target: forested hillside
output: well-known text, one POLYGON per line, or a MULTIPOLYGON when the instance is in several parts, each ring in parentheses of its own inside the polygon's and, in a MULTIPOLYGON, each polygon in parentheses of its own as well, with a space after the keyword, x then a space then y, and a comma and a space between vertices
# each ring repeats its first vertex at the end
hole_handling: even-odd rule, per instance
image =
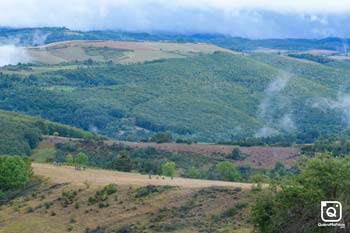
POLYGON ((189 58, 158 60, 150 62, 122 65, 111 62, 65 63, 59 66, 31 65, 12 66, 3 68, 0 78, 0 108, 39 116, 54 121, 101 133, 118 139, 137 140, 147 139, 156 131, 169 131, 177 138, 186 138, 194 140, 214 142, 256 136, 268 136, 280 134, 297 135, 306 143, 323 134, 337 133, 348 128, 350 120, 348 113, 348 90, 347 81, 350 77, 349 64, 344 61, 334 61, 323 63, 279 55, 254 53, 249 55, 217 52, 211 54, 199 54, 189 58))
POLYGON ((63 125, 38 118, 34 117, 30 117, 22 114, 4 111, 0 111, 0 155, 30 155, 31 149, 35 148, 39 141, 40 141, 43 134, 48 135, 52 135, 54 134, 71 137, 77 137, 81 138, 86 137, 93 137, 92 133, 86 132, 82 130, 63 125))

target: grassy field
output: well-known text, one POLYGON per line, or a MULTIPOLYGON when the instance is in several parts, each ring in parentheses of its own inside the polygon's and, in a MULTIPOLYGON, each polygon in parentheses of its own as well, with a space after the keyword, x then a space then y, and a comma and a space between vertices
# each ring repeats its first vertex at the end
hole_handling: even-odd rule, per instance
POLYGON ((38 144, 38 145, 32 152, 31 156, 34 162, 45 162, 49 159, 50 159, 54 158, 55 150, 54 144, 53 144, 48 141, 43 141, 38 144))
POLYGON ((21 196, 8 203, 0 206, 0 233, 7 233, 43 233, 50 232, 54 233, 69 232, 98 232, 102 233, 113 232, 228 232, 242 233, 251 232, 252 228, 249 219, 251 204, 254 200, 254 193, 250 189, 250 185, 237 183, 192 180, 179 178, 159 180, 135 174, 88 169, 84 171, 77 171, 72 167, 56 167, 46 164, 33 164, 35 174, 42 176, 45 181, 22 192, 21 196), (116 183, 108 194, 101 190, 109 183, 116 183), (225 185, 220 187, 216 185, 225 185))
POLYGON ((70 166, 65 166, 57 167, 51 164, 41 163, 33 163, 32 165, 35 174, 49 178, 55 183, 69 183, 78 185, 82 185, 86 182, 95 185, 100 185, 98 186, 106 185, 113 183, 120 185, 135 185, 139 186, 152 185, 163 185, 178 186, 184 188, 200 188, 217 186, 234 187, 238 187, 244 189, 251 189, 253 184, 233 182, 215 181, 181 178, 182 177, 174 177, 173 181, 169 177, 163 178, 164 177, 153 176, 150 180, 148 175, 143 175, 135 173, 131 173, 105 170, 101 169, 90 169, 90 168, 83 172, 74 170, 74 167, 70 166))
POLYGON ((161 59, 178 58, 183 58, 202 53, 209 54, 218 51, 233 53, 232 51, 209 44, 199 43, 185 43, 163 42, 138 42, 116 41, 65 41, 34 47, 28 48, 28 52, 32 58, 34 62, 44 63, 45 64, 55 64, 63 62, 82 61, 92 59, 95 61, 111 61, 124 64, 149 61, 161 59))

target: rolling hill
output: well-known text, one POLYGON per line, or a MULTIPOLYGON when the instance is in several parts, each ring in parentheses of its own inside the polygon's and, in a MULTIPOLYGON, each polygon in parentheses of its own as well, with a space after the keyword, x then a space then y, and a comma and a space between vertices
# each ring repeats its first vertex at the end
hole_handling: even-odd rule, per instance
POLYGON ((23 112, 32 115, 99 133, 118 139, 135 141, 147 139, 156 132, 169 131, 177 138, 211 142, 225 141, 250 137, 263 137, 289 134, 289 141, 300 142, 311 142, 322 135, 347 131, 350 122, 348 112, 348 82, 350 75, 349 63, 345 61, 319 59, 314 56, 291 56, 266 53, 235 53, 212 45, 191 43, 103 41, 69 41, 28 48, 34 58, 46 63, 23 64, 3 67, 0 71, 0 109, 23 112))
POLYGON ((90 59, 105 62, 109 61, 117 63, 134 63, 163 59, 174 58, 185 58, 200 53, 209 54, 218 51, 224 51, 230 53, 234 52, 214 45, 199 43, 181 43, 159 42, 142 42, 120 41, 65 41, 63 42, 58 42, 45 45, 27 48, 27 50, 33 61, 36 62, 46 64, 56 64, 64 62, 83 61, 90 59))
MULTIPOLYGON (((46 181, 35 184, 25 190, 21 190, 21 196, 13 200, 11 204, 2 205, 0 215, 2 220, 0 224, 0 232, 27 233, 35 232, 37 233, 86 232, 90 233, 97 232, 105 233, 120 232, 196 232, 202 231, 213 232, 218 229, 225 232, 234 230, 238 233, 249 233, 253 227, 249 220, 252 205, 255 199, 250 190, 239 188, 240 184, 234 187, 184 187, 158 186, 152 185, 144 186, 127 184, 121 185, 103 185, 111 178, 119 173, 112 174, 108 171, 91 171, 87 170, 85 176, 97 172, 104 175, 101 182, 88 181, 83 184, 75 184, 60 183, 56 181, 46 181), (110 190, 106 196, 102 190, 110 190)), ((65 168, 61 171, 67 170, 64 176, 75 177, 77 173, 72 166, 69 170, 65 168)), ((153 183, 163 183, 152 178, 153 183)), ((150 182, 147 177, 143 177, 147 183, 150 182)), ((249 184, 243 184, 244 187, 249 187, 249 184)), ((55 174, 59 168, 54 168, 55 174)), ((77 176, 85 175, 79 172, 77 176)))
POLYGON ((31 117, 23 114, 5 111, 0 110, 0 155, 8 154, 11 155, 29 155, 32 149, 36 147, 40 140, 43 134, 48 134, 53 135, 56 131, 59 135, 72 136, 76 136, 80 138, 87 137, 93 137, 92 133, 88 132, 75 128, 52 122, 35 117, 31 117))

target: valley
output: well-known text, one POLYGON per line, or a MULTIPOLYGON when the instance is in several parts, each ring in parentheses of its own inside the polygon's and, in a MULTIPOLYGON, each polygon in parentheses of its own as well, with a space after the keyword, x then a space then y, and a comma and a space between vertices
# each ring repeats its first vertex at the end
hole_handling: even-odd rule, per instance
MULTIPOLYGON (((146 33, 103 30, 82 31, 56 27, 48 28, 0 28, 0 51, 12 51, 15 55, 4 66, 0 66, 0 233, 57 233, 66 232, 89 233, 211 232, 226 233, 318 232, 325 233, 317 224, 320 218, 319 207, 320 200, 337 200, 343 203, 344 211, 349 211, 350 133, 350 65, 346 45, 350 40, 341 38, 307 39, 249 39, 218 34, 200 34, 146 33), (3 41, 12 41, 10 45, 1 45, 3 41)), ((348 216, 344 215, 343 223, 350 224, 348 216)))

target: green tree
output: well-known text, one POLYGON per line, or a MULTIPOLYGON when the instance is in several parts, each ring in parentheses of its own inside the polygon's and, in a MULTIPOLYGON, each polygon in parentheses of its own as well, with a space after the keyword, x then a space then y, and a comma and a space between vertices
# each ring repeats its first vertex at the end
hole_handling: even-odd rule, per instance
POLYGON ((162 167, 162 174, 165 176, 173 177, 175 174, 175 166, 176 166, 175 162, 167 162, 163 164, 162 167))
POLYGON ((259 174, 255 174, 251 177, 251 181, 258 184, 260 183, 260 184, 264 182, 267 182, 269 178, 265 175, 261 174, 257 173, 259 174))
POLYGON ((61 162, 61 163, 65 162, 66 158, 64 155, 63 151, 58 149, 56 149, 54 156, 56 162, 61 162))
POLYGON ((89 65, 93 65, 94 61, 90 58, 87 60, 86 59, 86 64, 89 65))
POLYGON ((18 156, 0 156, 0 191, 7 191, 12 189, 19 188, 25 186, 28 182, 32 175, 31 162, 30 158, 18 156))
POLYGON ((279 176, 284 176, 286 174, 286 170, 284 164, 282 164, 282 163, 278 161, 278 162, 275 163, 275 168, 274 166, 273 172, 276 177, 276 175, 279 176))
POLYGON ((199 169, 194 167, 192 167, 188 169, 186 173, 186 176, 190 178, 201 178, 201 173, 199 169))
POLYGON ((241 175, 244 179, 249 179, 251 175, 251 165, 249 164, 245 164, 243 165, 238 167, 239 171, 241 175))
POLYGON ((242 159, 241 156, 239 148, 234 148, 231 155, 232 157, 232 159, 237 160, 241 160, 242 159))
MULTIPOLYGON (((343 212, 346 213, 350 210, 350 157, 347 156, 343 158, 333 157, 327 154, 320 154, 311 158, 303 158, 299 163, 300 172, 297 176, 285 177, 281 180, 277 179, 270 188, 263 191, 257 199, 252 212, 255 231, 261 233, 282 232, 289 233, 330 232, 328 227, 320 228, 317 224, 321 221, 320 212, 320 202, 325 200, 330 201, 340 201, 343 205, 343 212)), ((350 218, 346 215, 343 220, 346 225, 350 225, 350 218)), ((336 230, 331 232, 346 232, 336 230)))
POLYGON ((79 153, 78 153, 75 159, 75 163, 79 166, 80 166, 84 167, 88 165, 88 157, 85 153, 81 152, 79 153))
POLYGON ((217 168, 219 175, 220 178, 224 180, 231 181, 236 181, 241 179, 240 174, 236 166, 232 163, 228 161, 226 161, 218 163, 217 168))
POLYGON ((113 159, 111 163, 111 167, 114 169, 122 171, 129 172, 132 168, 133 166, 131 156, 129 152, 127 151, 120 151, 113 159))
POLYGON ((72 155, 73 154, 68 154, 66 157, 66 163, 70 165, 73 165, 74 163, 74 159, 72 155))

